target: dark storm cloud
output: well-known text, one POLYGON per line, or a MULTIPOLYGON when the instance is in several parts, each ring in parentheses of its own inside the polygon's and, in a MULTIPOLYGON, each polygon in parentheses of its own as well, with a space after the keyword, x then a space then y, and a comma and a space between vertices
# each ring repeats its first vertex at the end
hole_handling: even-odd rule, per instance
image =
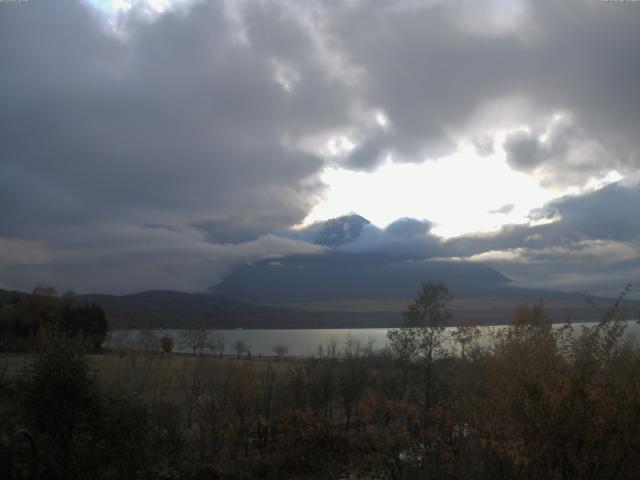
MULTIPOLYGON (((244 45, 230 43, 231 34, 220 9, 213 4, 195 6, 186 16, 168 15, 154 23, 131 26, 131 38, 123 41, 99 33, 101 26, 77 4, 35 2, 23 8, 15 8, 3 16, 4 51, 2 57, 14 60, 7 78, 3 77, 3 92, 18 92, 20 102, 12 95, 3 96, 2 141, 4 153, 3 171, 14 170, 28 182, 41 182, 45 190, 60 191, 83 206, 87 219, 129 217, 132 207, 144 210, 150 221, 165 221, 168 212, 196 222, 237 215, 259 222, 265 217, 269 226, 296 223, 306 214, 318 183, 303 184, 303 180, 316 173, 322 162, 318 157, 281 147, 278 130, 297 117, 287 115, 287 101, 280 87, 272 80, 269 62, 244 45), (57 42, 58 38, 73 39, 73 49, 57 42)), ((25 196, 38 195, 34 188, 23 188, 25 196)), ((12 204, 16 209, 26 200, 18 196, 12 204)), ((27 227, 35 220, 32 215, 23 215, 27 227)))
MULTIPOLYGON (((514 167, 531 169, 545 163, 543 180, 564 184, 583 185, 585 175, 615 168, 629 173, 639 166, 637 127, 640 120, 640 97, 634 92, 640 81, 640 60, 634 48, 640 43, 640 31, 637 27, 640 9, 593 0, 560 2, 548 1, 525 2, 514 0, 512 7, 520 6, 519 13, 509 15, 506 2, 489 2, 481 6, 472 2, 399 2, 378 4, 372 9, 372 2, 357 2, 343 9, 342 15, 332 17, 338 36, 350 58, 364 69, 364 97, 368 103, 385 110, 395 133, 388 137, 383 149, 393 152, 396 160, 421 161, 425 156, 436 157, 449 149, 460 139, 474 140, 470 135, 483 136, 500 128, 511 129, 523 124, 538 130, 550 124, 555 114, 566 113, 572 120, 571 129, 556 133, 550 151, 545 151, 535 139, 523 137, 510 145, 523 155, 511 156, 514 167), (569 134, 570 142, 561 141, 569 134), (553 174, 563 174, 555 180, 553 174)), ((379 161, 373 154, 369 160, 373 166, 379 161)))
MULTIPOLYGON (((461 139, 476 145, 479 154, 491 154, 496 131, 510 131, 504 146, 513 168, 529 171, 548 184, 579 185, 614 168, 625 174, 639 168, 637 127, 640 119, 640 60, 635 49, 640 42, 640 9, 600 1, 514 1, 505 15, 505 2, 367 2, 193 2, 149 20, 135 10, 121 18, 117 35, 86 5, 72 0, 0 3, 0 245, 11 246, 2 256, 0 284, 24 288, 50 279, 62 287, 118 291, 166 285, 175 288, 204 289, 239 260, 276 252, 314 250, 313 245, 268 235, 301 221, 324 192, 318 176, 324 166, 337 162, 354 170, 371 170, 390 154, 395 161, 420 161, 449 153, 461 139), (329 159, 326 141, 343 134, 357 145, 350 153, 329 159), (375 112, 383 112, 389 125, 376 125, 375 112)), ((622 220, 580 217, 579 209, 597 207, 563 200, 553 205, 563 222, 537 227, 506 227, 498 236, 441 242, 424 226, 404 222, 380 232, 368 227, 359 242, 384 243, 389 250, 436 255, 475 255, 492 249, 539 248, 592 234, 609 227, 615 236, 626 234, 622 220)))
POLYGON ((539 166, 551 153, 545 151, 545 148, 538 139, 527 132, 518 132, 509 135, 504 144, 504 147, 507 154, 507 161, 516 169, 530 172, 539 166))
POLYGON ((516 132, 507 136, 503 146, 507 156, 507 161, 513 169, 536 174, 541 180, 543 184, 552 185, 582 185, 591 177, 602 177, 614 166, 616 162, 607 161, 609 153, 597 143, 593 141, 570 119, 561 119, 552 123, 549 129, 543 135, 537 136, 529 132, 516 132))
POLYGON ((51 281, 81 290, 100 288, 113 291, 146 288, 162 279, 174 288, 203 289, 218 279, 221 267, 269 251, 311 251, 316 248, 264 236, 273 229, 297 223, 305 216, 322 187, 316 176, 323 163, 317 155, 284 145, 289 129, 321 127, 328 122, 314 97, 303 92, 286 93, 274 79, 270 49, 285 56, 297 56, 309 75, 309 88, 319 93, 330 113, 344 89, 302 53, 311 47, 299 24, 282 20, 280 8, 256 8, 252 15, 252 44, 235 41, 234 34, 220 3, 195 4, 190 10, 164 15, 153 23, 131 16, 124 37, 115 36, 87 7, 75 1, 45 2, 35 0, 21 5, 0 4, 0 55, 4 69, 0 79, 0 142, 2 150, 0 169, 0 237, 15 242, 43 241, 52 257, 46 264, 3 270, 3 284, 27 288, 37 281, 51 281), (94 271, 101 271, 100 280, 89 279, 94 271), (300 113, 308 109, 311 116, 307 119, 300 113), (139 254, 135 262, 128 252, 139 254), (234 247, 215 244, 240 243, 234 247))
POLYGON ((388 153, 388 138, 382 134, 378 134, 368 139, 364 140, 349 153, 341 164, 344 167, 354 171, 363 170, 370 170, 381 164, 388 153))

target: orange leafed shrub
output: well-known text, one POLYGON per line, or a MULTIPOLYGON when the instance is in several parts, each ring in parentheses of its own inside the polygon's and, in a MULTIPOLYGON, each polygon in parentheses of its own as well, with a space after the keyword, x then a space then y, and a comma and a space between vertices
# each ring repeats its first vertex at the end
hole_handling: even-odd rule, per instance
POLYGON ((163 336, 160 341, 160 345, 163 352, 168 353, 172 352, 174 348, 175 344, 174 340, 172 337, 168 336, 163 336))

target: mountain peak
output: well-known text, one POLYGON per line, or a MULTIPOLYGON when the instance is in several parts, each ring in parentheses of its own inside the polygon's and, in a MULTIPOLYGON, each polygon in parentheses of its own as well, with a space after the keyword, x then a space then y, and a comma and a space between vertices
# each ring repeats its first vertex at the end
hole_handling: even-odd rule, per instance
POLYGON ((364 227, 372 222, 357 214, 353 213, 324 221, 317 224, 317 232, 314 239, 314 243, 331 247, 338 246, 349 242, 359 237, 364 227))

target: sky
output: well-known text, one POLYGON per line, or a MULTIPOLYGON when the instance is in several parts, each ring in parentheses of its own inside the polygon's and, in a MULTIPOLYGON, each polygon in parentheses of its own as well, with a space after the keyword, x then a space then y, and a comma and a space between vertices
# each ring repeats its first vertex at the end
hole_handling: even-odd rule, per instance
POLYGON ((349 249, 469 260, 487 263, 520 285, 614 295, 628 283, 640 283, 640 149, 640 55, 640 2, 489 0, 314 1, 256 0, 32 0, 0 4, 0 288, 29 290, 39 283, 80 292, 126 293, 150 289, 205 290, 238 265, 267 256, 324 252, 296 233, 315 222, 356 211, 374 224, 349 249))

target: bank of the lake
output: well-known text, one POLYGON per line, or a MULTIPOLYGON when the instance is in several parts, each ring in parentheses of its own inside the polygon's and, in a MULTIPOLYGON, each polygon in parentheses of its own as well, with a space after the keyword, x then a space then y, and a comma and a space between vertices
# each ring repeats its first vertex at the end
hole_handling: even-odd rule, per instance
MULTIPOLYGON (((285 346, 288 355, 297 356, 307 356, 316 354, 321 347, 326 349, 328 345, 335 343, 339 349, 351 340, 357 340, 364 346, 369 346, 374 349, 382 349, 388 345, 387 328, 370 328, 352 329, 229 329, 225 330, 217 329, 207 330, 208 337, 213 338, 218 334, 223 336, 225 343, 225 354, 233 354, 233 343, 243 341, 253 356, 262 355, 273 355, 275 346, 285 346)), ((107 345, 116 348, 124 346, 136 346, 143 330, 133 330, 115 330, 110 333, 107 345)), ((173 338, 175 342, 174 351, 180 353, 189 353, 190 348, 181 341, 185 330, 173 329, 160 329, 152 331, 156 337, 169 336, 173 338)), ((628 320, 626 332, 640 338, 640 326, 636 320, 628 320)), ((479 326, 484 337, 488 337, 491 331, 502 328, 502 326, 479 326)), ((574 328, 579 332, 582 326, 594 325, 594 323, 573 323, 574 328)), ((456 327, 447 327, 445 331, 450 332, 456 327)), ((557 323, 554 327, 561 327, 564 323, 557 323)))

